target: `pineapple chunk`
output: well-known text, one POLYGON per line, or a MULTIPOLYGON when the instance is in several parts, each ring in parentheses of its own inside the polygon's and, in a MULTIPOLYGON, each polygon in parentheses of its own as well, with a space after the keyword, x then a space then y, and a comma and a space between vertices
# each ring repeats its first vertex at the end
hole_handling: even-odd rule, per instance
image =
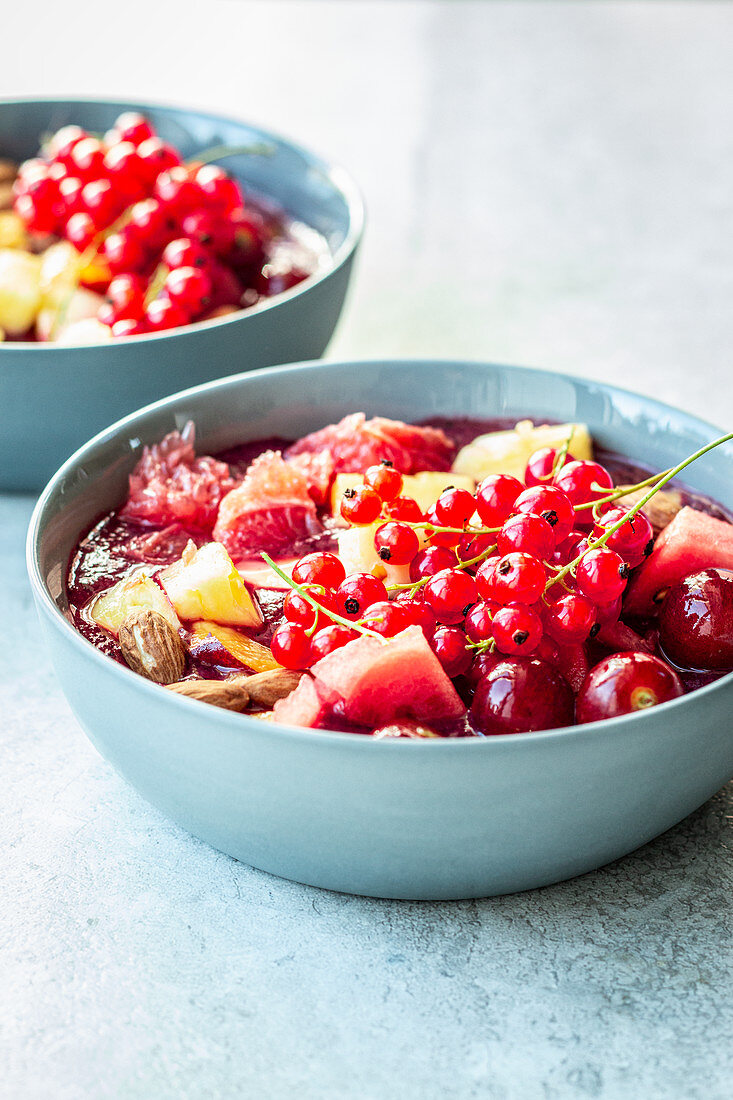
POLYGON ((103 324, 93 317, 87 317, 73 322, 64 326, 60 329, 56 338, 56 343, 68 345, 91 345, 108 342, 112 339, 112 334, 109 326, 103 324))
POLYGON ((139 572, 120 581, 95 599, 90 610, 91 617, 96 624, 111 633, 117 636, 121 622, 133 611, 139 609, 148 609, 158 612, 176 629, 182 626, 168 598, 156 581, 146 574, 139 572))
POLYGON ((24 224, 21 218, 11 210, 0 210, 0 248, 21 249, 25 248, 28 239, 24 224))
MULTIPOLYGON (((410 581, 410 565, 391 565, 380 558, 374 546, 374 534, 384 521, 380 521, 370 525, 351 527, 337 532, 338 546, 338 555, 344 565, 347 575, 357 572, 369 573, 389 584, 404 584, 410 581)), ((426 544, 423 533, 419 528, 417 532, 421 548, 426 544)))
POLYGON ((592 459, 592 441, 587 425, 581 423, 535 426, 529 419, 518 423, 514 429, 494 432, 479 436, 460 450, 453 465, 454 473, 472 476, 477 482, 491 474, 503 473, 512 475, 523 481, 527 462, 533 452, 544 447, 561 447, 573 430, 569 448, 575 459, 592 459))
POLYGON ((22 335, 31 327, 41 303, 40 280, 40 257, 17 249, 0 249, 0 325, 8 335, 22 335))
POLYGON ((111 331, 96 320, 97 313, 104 300, 101 296, 85 288, 69 290, 67 299, 57 305, 41 307, 36 319, 36 337, 42 341, 65 338, 79 322, 93 320, 94 330, 103 341, 111 331), (106 331, 99 334, 101 328, 106 331))
MULTIPOLYGON (((473 493, 475 489, 475 479, 469 475, 442 472, 424 471, 416 474, 403 476, 403 487, 401 495, 415 499, 424 514, 435 502, 446 487, 464 488, 473 493)), ((331 512, 338 516, 340 503, 345 490, 362 484, 362 475, 357 473, 339 473, 334 480, 331 493, 331 512)))
POLYGON ((191 652, 201 659, 207 654, 217 663, 228 664, 227 656, 231 656, 238 662, 256 672, 261 672, 281 668, 268 647, 257 642, 235 629, 205 620, 192 623, 191 630, 192 637, 191 652))
POLYGON ((180 560, 167 568, 160 574, 160 581, 179 616, 186 620, 210 619, 217 623, 243 626, 256 630, 262 629, 263 621, 259 608, 247 589, 224 546, 216 542, 207 543, 198 549, 190 541, 180 560))

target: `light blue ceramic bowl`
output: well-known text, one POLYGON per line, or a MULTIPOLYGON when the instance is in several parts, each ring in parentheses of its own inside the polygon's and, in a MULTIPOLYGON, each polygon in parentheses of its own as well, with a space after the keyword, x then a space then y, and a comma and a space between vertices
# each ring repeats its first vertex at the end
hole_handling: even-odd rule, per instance
POLYGON ((121 102, 34 100, 0 102, 0 155, 21 160, 36 154, 40 136, 73 121, 93 132, 105 132, 122 110, 140 110, 150 118, 161 137, 174 143, 187 159, 212 146, 252 146, 257 152, 227 158, 223 163, 251 191, 275 200, 294 217, 319 231, 327 240, 332 258, 323 270, 291 290, 245 312, 163 334, 115 340, 104 345, 79 347, 32 343, 0 343, 0 490, 39 490, 58 467, 81 444, 106 425, 137 408, 179 390, 236 372, 321 356, 340 315, 363 225, 363 205, 355 184, 345 172, 291 142, 241 122, 182 109, 121 102))
MULTIPOLYGON (((295 437, 357 410, 417 421, 436 415, 543 417, 588 421, 598 442, 662 469, 716 436, 711 426, 655 401, 606 386, 548 372, 470 363, 384 362, 298 365, 242 375, 188 391, 151 406, 108 429, 74 455, 46 487, 33 516, 27 545, 33 590, 61 684, 78 719, 98 749, 152 804, 216 848, 267 871, 314 885, 360 894, 413 899, 467 898, 523 890, 580 874, 621 856, 666 830, 700 805, 733 775, 733 739, 730 726, 733 676, 643 714, 562 730, 471 740, 381 742, 354 735, 280 727, 175 696, 108 659, 74 631, 66 617, 64 579, 70 554, 80 532, 123 499, 128 475, 141 448, 192 417, 201 450, 218 450, 243 440, 276 434, 295 437)), ((711 452, 689 470, 689 484, 733 507, 733 446, 711 452)))

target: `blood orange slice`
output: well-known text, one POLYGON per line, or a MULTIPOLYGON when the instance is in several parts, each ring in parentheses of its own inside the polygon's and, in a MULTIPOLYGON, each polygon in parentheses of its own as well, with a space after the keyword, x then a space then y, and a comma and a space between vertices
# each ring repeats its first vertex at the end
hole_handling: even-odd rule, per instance
POLYGON ((370 465, 387 460, 403 473, 409 474, 425 470, 446 471, 450 469, 455 450, 454 443, 439 429, 409 425, 401 421, 378 417, 367 420, 364 413, 353 413, 337 423, 305 436, 285 451, 287 460, 306 453, 329 452, 334 462, 334 472, 364 472, 370 465))

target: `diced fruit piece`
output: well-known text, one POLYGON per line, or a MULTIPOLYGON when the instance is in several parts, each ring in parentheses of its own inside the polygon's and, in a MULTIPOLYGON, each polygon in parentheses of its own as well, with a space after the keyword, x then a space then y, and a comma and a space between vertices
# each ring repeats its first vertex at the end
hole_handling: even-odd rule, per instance
POLYGON ((85 342, 84 334, 94 335, 94 341, 109 339, 109 326, 101 325, 96 319, 97 312, 105 299, 91 290, 81 287, 76 289, 69 289, 67 299, 55 305, 42 307, 37 314, 35 332, 39 341, 47 341, 51 339, 64 340, 72 333, 81 334, 82 338, 75 342, 85 342), (95 325, 91 328, 85 324, 82 330, 78 323, 93 320, 95 325), (101 329, 105 329, 107 333, 101 333, 101 329))
POLYGON ((213 536, 225 546, 236 560, 251 558, 259 551, 265 550, 275 555, 290 549, 295 542, 321 530, 314 502, 309 492, 307 480, 303 473, 284 461, 280 452, 267 451, 254 460, 241 483, 226 495, 220 504, 213 536))
MULTIPOLYGON (((237 561, 237 568, 241 576, 250 587, 272 589, 287 592, 291 590, 291 586, 263 561, 256 558, 251 560, 237 561)), ((298 559, 294 558, 276 560, 277 566, 290 577, 293 567, 298 559)))
POLYGON ((237 630, 208 620, 198 620, 191 625, 192 638, 190 648, 193 657, 206 663, 236 667, 242 665, 256 672, 261 672, 281 667, 273 657, 270 649, 237 630))
POLYGON ((592 459, 592 440, 586 424, 535 425, 529 419, 518 423, 514 429, 494 432, 479 436, 460 450, 453 464, 454 472, 472 477, 478 481, 491 474, 509 474, 523 481, 528 460, 535 451, 547 447, 560 448, 565 444, 572 429, 570 448, 576 459, 592 459))
POLYGON ((0 249, 21 249, 25 247, 27 242, 27 235, 23 221, 15 212, 8 210, 0 210, 0 249))
POLYGON ((335 472, 354 471, 364 473, 367 468, 384 460, 391 461, 396 469, 405 474, 427 470, 448 470, 455 451, 453 443, 440 429, 410 425, 400 421, 377 417, 367 420, 364 413, 354 413, 341 420, 338 424, 330 425, 299 440, 286 451, 286 459, 305 453, 327 451, 333 458, 335 472))
POLYGON ((216 542, 208 543, 197 549, 191 541, 180 560, 167 568, 160 575, 160 581, 179 616, 187 621, 205 619, 221 624, 238 625, 257 630, 262 627, 263 621, 260 611, 246 587, 224 546, 216 542))
POLYGON ((275 702, 272 714, 273 720, 282 724, 310 728, 317 727, 326 713, 327 709, 319 694, 313 680, 309 676, 304 675, 293 692, 284 698, 275 702))
POLYGON ((459 717, 465 713, 465 708, 452 683, 429 646, 420 627, 410 626, 395 637, 383 640, 363 635, 320 660, 312 668, 318 694, 333 709, 351 722, 369 727, 381 726, 398 718, 407 717, 426 722, 459 717))
POLYGON ((600 630, 596 636, 596 641, 607 648, 617 652, 625 650, 652 653, 655 647, 652 641, 640 635, 620 619, 612 622, 602 624, 600 630))
POLYGON ((221 500, 235 485, 227 464, 207 456, 195 457, 193 424, 189 422, 182 432, 172 431, 160 443, 144 448, 142 457, 130 477, 128 501, 120 512, 124 517, 160 526, 177 522, 187 527, 209 531, 213 527, 221 500))
POLYGON ((326 451, 314 453, 304 453, 293 456, 287 460, 289 465, 300 471, 305 477, 308 485, 308 491, 316 504, 323 505, 327 501, 334 470, 334 463, 330 454, 326 451))
POLYGON ((112 339, 111 329, 94 318, 84 318, 66 325, 60 330, 55 339, 56 343, 66 345, 93 345, 106 342, 112 339))
MULTIPOLYGON (((404 476, 402 489, 400 495, 408 497, 416 501, 423 514, 436 503, 443 490, 450 486, 464 488, 473 493, 475 489, 475 481, 471 476, 433 471, 423 471, 418 473, 404 476)), ((335 515, 339 515, 339 507, 345 490, 362 485, 362 477, 361 473, 343 472, 336 475, 331 490, 331 512, 335 515)))
POLYGON ((733 525, 690 507, 685 506, 658 536, 651 556, 642 565, 629 587, 624 604, 624 614, 629 615, 641 615, 650 613, 655 607, 655 597, 685 576, 706 568, 733 569, 733 525))
POLYGON ((41 303, 40 277, 41 257, 16 249, 6 248, 0 250, 0 325, 8 335, 21 336, 32 326, 41 303))
POLYGON ((181 624, 169 599, 156 581, 144 572, 138 572, 122 580, 96 598, 91 606, 90 615, 97 625, 113 634, 117 635, 121 623, 131 612, 144 609, 154 611, 163 616, 177 630, 181 624))
POLYGON ((49 247, 41 256, 40 279, 40 288, 44 306, 57 308, 62 306, 77 286, 79 281, 81 266, 80 254, 68 241, 62 241, 49 247))

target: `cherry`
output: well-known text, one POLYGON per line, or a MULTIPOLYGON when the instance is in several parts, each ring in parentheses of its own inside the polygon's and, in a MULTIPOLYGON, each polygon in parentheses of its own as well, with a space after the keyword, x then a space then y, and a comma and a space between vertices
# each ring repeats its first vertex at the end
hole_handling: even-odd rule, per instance
POLYGON ((364 484, 375 491, 383 501, 393 501, 398 498, 403 486, 403 478, 401 473, 393 467, 391 463, 387 462, 370 466, 364 474, 364 484))
POLYGON ((388 600, 387 590, 382 582, 369 573, 355 573, 347 576, 339 586, 336 592, 337 609, 340 614, 350 619, 357 619, 375 602, 388 600))
POLYGON ((362 485, 355 488, 345 490, 340 505, 340 514, 349 523, 355 525, 368 525, 377 520, 381 512, 382 503, 380 498, 376 492, 366 486, 362 485))
POLYGON ((333 624, 318 631, 312 636, 310 646, 310 656, 312 665, 335 650, 344 646, 357 637, 357 633, 340 624, 333 624))
POLYGON ((579 590, 596 604, 609 604, 619 598, 626 586, 630 570, 628 565, 616 552, 605 547, 600 547, 595 549, 587 550, 576 567, 576 578, 579 590))
MULTIPOLYGON (((525 486, 530 487, 551 482, 559 450, 550 447, 544 447, 531 454, 525 470, 525 486)), ((573 455, 566 453, 562 465, 573 461, 573 455)))
MULTIPOLYGON (((653 548, 653 530, 649 521, 643 512, 637 512, 632 516, 606 541, 605 545, 619 554, 632 568, 640 564, 653 548)), ((606 534, 608 529, 624 518, 628 510, 621 507, 614 507, 603 513, 593 528, 591 538, 596 539, 606 534)))
POLYGON ((456 554, 447 547, 431 545, 416 554, 410 564, 410 579, 414 581, 434 575, 442 570, 454 568, 457 563, 456 554))
POLYGON ((418 537, 413 528, 404 524, 392 521, 388 521, 377 529, 374 538, 374 544, 380 559, 393 565, 405 565, 411 562, 419 552, 419 542, 418 537))
POLYGON ((195 317, 203 311, 210 302, 212 287, 211 278, 204 269, 191 267, 181 267, 170 270, 166 277, 163 286, 163 292, 176 304, 191 317, 195 317))
POLYGON ((392 500, 385 502, 383 509, 383 513, 387 518, 409 522, 420 522, 423 518, 423 514, 417 502, 412 498, 404 496, 398 496, 392 500))
MULTIPOLYGON (((586 460, 572 461, 563 467, 555 477, 554 484, 566 494, 575 507, 600 499, 613 489, 613 480, 607 469, 598 463, 586 460)), ((576 512, 576 523, 585 526, 593 526, 592 508, 576 512)))
POLYGON ((683 687, 677 675, 670 666, 655 656, 638 652, 622 652, 607 657, 591 670, 585 679, 577 698, 577 720, 581 723, 596 721, 642 710, 682 695, 683 687))
POLYGON ((541 560, 549 559, 555 547, 555 535, 549 523, 538 515, 519 513, 508 518, 497 535, 497 546, 500 553, 504 554, 514 551, 521 551, 532 555, 541 560))
POLYGON ((560 673, 546 661, 534 658, 513 657, 500 660, 478 681, 469 715, 472 724, 478 731, 489 734, 512 734, 567 726, 573 723, 574 701, 571 689, 560 673))
POLYGON ((496 609, 493 619, 493 635, 498 651, 510 655, 524 655, 533 653, 543 636, 543 625, 539 615, 528 606, 516 602, 496 609))
POLYGON ((561 543, 569 534, 573 528, 575 519, 575 509, 567 495, 555 486, 538 485, 527 489, 519 495, 514 504, 514 510, 523 513, 531 513, 540 516, 547 521, 553 530, 555 545, 561 543))
POLYGON ((292 571, 292 578, 296 583, 320 585, 327 589, 336 589, 345 580, 346 574, 344 566, 340 558, 334 554, 318 551, 301 557, 295 564, 292 571))
POLYGON ((506 474, 488 475, 478 486, 475 499, 475 507, 483 524, 488 527, 500 527, 509 517, 513 511, 516 499, 523 491, 522 483, 518 479, 506 474))
POLYGON ((465 489, 450 487, 442 492, 435 505, 435 513, 441 525, 452 527, 462 527, 468 522, 476 510, 476 501, 472 493, 465 489))
POLYGON ((400 603, 383 600, 371 604, 361 618, 362 625, 386 637, 392 637, 399 633, 410 625, 409 617, 400 603))
POLYGON ((432 647, 446 674, 452 678, 464 674, 471 667, 473 660, 472 653, 466 646, 466 637, 462 630, 454 626, 439 626, 436 630, 433 638, 432 647))
POLYGON ((539 560, 532 555, 521 552, 513 552, 502 556, 495 564, 490 582, 492 597, 502 603, 513 602, 532 604, 536 602, 543 593, 547 580, 545 568, 539 560))
POLYGON ((584 642, 589 636, 596 621, 596 606, 585 596, 571 592, 562 595, 543 611, 544 628, 551 638, 562 645, 584 642))
POLYGON ((295 623, 285 620, 274 631, 271 639, 270 646, 273 656, 283 667, 294 670, 308 668, 311 662, 311 654, 310 639, 303 627, 295 623))
POLYGON ((733 669, 733 571, 717 568, 710 568, 684 577, 668 591, 659 613, 660 643, 665 654, 679 667, 701 670, 722 670, 733 669))
POLYGON ((474 579, 464 571, 456 569, 444 569, 429 578, 424 587, 424 598, 440 622, 449 625, 454 625, 462 621, 477 597, 476 585, 474 579))

